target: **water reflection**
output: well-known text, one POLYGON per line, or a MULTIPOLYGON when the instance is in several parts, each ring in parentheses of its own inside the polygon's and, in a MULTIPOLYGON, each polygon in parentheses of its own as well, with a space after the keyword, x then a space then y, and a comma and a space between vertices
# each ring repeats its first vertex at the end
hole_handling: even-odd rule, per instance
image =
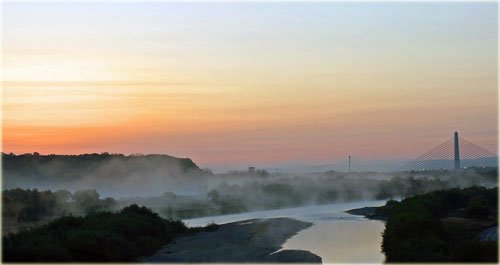
POLYGON ((222 224, 232 222, 250 219, 259 218, 288 217, 311 222, 345 220, 367 220, 360 216, 356 216, 345 213, 346 210, 368 206, 380 206, 386 203, 382 200, 377 201, 352 202, 346 203, 341 203, 325 205, 315 205, 291 208, 273 210, 257 211, 244 213, 223 215, 188 219, 182 220, 189 226, 203 226, 212 223, 222 224))
POLYGON ((380 246, 382 239, 381 235, 384 229, 384 222, 375 220, 368 220, 360 216, 352 215, 345 213, 346 210, 368 206, 380 206, 385 204, 385 201, 366 201, 362 202, 342 203, 326 205, 301 207, 284 209, 263 211, 189 219, 182 220, 189 226, 202 226, 211 223, 221 224, 238 221, 257 218, 289 217, 300 220, 312 222, 313 226, 301 231, 296 235, 287 240, 283 246, 283 249, 296 249, 307 250, 322 257, 324 264, 333 263, 382 263, 384 259, 380 246))
POLYGON ((381 234, 384 229, 384 222, 373 220, 337 220, 335 221, 325 221, 317 222, 311 227, 305 230, 301 231, 296 235, 288 240, 283 246, 284 249, 298 249, 307 250, 318 255, 322 258, 324 264, 331 263, 382 263, 384 259, 384 255, 382 254, 380 245, 382 240, 381 234))

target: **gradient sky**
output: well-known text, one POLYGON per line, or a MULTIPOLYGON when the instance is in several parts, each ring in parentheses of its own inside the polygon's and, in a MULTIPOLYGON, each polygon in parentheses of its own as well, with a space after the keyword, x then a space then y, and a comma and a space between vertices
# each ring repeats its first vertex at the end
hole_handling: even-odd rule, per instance
POLYGON ((8 3, 3 5, 3 151, 19 153, 30 152, 71 154, 93 152, 144 153, 162 153, 191 158, 201 166, 248 164, 258 165, 288 162, 327 163, 342 159, 350 154, 361 160, 410 159, 449 138, 456 129, 464 138, 495 152, 497 148, 497 48, 497 3, 231 3, 93 3, 85 4, 63 3, 8 3))

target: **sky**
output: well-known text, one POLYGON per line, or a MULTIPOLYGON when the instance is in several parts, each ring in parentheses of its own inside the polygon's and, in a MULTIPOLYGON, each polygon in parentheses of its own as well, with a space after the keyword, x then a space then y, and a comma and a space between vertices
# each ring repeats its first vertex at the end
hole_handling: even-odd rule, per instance
POLYGON ((464 138, 496 153, 498 140, 498 78, 497 3, 436 3, 341 3, 198 3, 148 2, 32 3, 3 3, 2 148, 4 152, 24 153, 29 152, 68 154, 100 152, 121 153, 159 153, 192 158, 199 166, 224 167, 249 165, 266 166, 290 163, 321 164, 342 161, 349 155, 364 161, 402 161, 413 158, 450 138, 455 130, 464 138))

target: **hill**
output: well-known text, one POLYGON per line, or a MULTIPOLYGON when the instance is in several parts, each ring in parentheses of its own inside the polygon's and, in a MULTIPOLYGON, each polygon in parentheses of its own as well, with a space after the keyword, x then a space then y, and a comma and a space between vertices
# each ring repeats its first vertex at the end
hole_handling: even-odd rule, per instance
POLYGON ((189 158, 177 158, 172 156, 155 154, 145 155, 130 155, 101 153, 74 155, 41 155, 37 153, 16 155, 2 153, 3 188, 26 188, 53 189, 58 188, 73 189, 92 188, 115 187, 120 188, 119 190, 128 191, 141 188, 145 191, 158 186, 163 187, 173 183, 172 181, 192 178, 209 173, 202 170, 189 158), (140 187, 136 183, 149 183, 140 187))

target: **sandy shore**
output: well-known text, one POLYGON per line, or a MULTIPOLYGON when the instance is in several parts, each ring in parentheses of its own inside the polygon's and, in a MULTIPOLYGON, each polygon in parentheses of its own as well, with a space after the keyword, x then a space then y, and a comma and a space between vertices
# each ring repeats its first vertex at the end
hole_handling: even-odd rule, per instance
POLYGON ((178 263, 195 262, 288 262, 315 263, 320 263, 322 258, 308 251, 300 250, 280 250, 283 243, 298 232, 311 226, 313 224, 288 218, 272 218, 270 219, 255 219, 236 222, 220 225, 218 230, 211 232, 204 232, 189 236, 179 238, 172 243, 159 250, 155 255, 141 260, 144 262, 174 262, 178 263))

